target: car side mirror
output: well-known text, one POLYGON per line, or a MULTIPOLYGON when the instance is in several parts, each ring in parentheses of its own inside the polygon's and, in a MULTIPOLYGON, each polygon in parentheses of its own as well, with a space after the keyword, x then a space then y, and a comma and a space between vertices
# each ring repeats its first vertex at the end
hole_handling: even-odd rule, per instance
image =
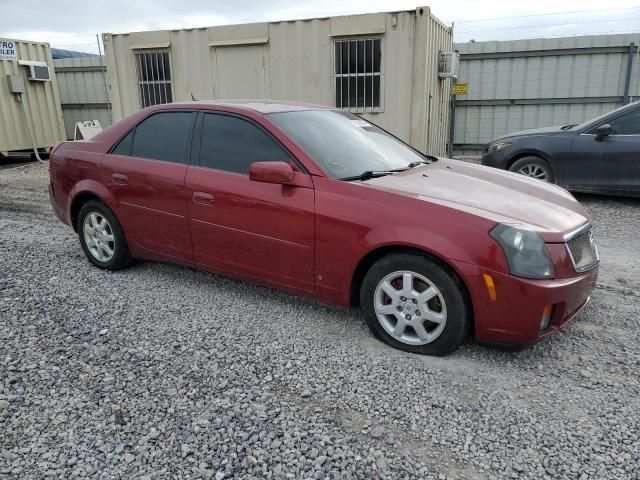
POLYGON ((595 131, 596 135, 596 140, 599 141, 603 140, 603 139, 611 134, 611 126, 608 124, 604 124, 599 126, 598 126, 595 131))
POLYGON ((276 184, 289 184, 293 182, 295 176, 295 172, 290 164, 284 161, 267 161, 263 162, 256 162, 251 164, 249 175, 251 181, 276 184))

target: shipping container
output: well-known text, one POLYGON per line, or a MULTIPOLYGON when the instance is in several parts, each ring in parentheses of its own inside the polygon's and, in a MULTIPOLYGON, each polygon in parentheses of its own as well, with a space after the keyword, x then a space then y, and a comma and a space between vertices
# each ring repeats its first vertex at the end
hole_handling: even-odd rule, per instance
POLYGON ((65 138, 61 107, 50 48, 47 43, 42 43, 0 38, 0 154, 7 155, 11 152, 29 150, 35 147, 44 150, 51 148, 55 143, 65 138))
POLYGON ((427 6, 408 11, 176 30, 155 31, 119 34, 103 33, 108 80, 113 110, 113 121, 118 120, 146 106, 165 102, 212 99, 268 99, 306 102, 337 107, 357 113, 386 129, 420 150, 434 154, 445 154, 448 146, 450 77, 439 68, 440 53, 452 51, 452 30, 432 16, 427 6))
POLYGON ((111 110, 108 95, 106 79, 106 70, 101 56, 90 56, 55 59, 53 60, 60 96, 62 110, 67 139, 73 139, 77 122, 98 120, 103 128, 111 126, 111 110))

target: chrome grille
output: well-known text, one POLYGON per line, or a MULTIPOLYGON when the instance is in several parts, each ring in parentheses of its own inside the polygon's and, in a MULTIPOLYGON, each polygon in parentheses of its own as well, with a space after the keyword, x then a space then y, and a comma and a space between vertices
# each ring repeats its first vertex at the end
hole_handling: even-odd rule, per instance
POLYGON ((596 266, 599 262, 599 254, 596 242, 593 238, 591 230, 589 230, 567 241, 567 246, 571 256, 576 271, 581 272, 588 270, 596 266))

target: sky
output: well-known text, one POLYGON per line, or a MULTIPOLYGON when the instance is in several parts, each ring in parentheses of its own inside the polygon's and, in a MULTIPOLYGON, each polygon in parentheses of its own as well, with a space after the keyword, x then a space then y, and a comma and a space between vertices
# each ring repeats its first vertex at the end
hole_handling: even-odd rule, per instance
POLYGON ((447 24, 454 26, 454 38, 456 42, 584 35, 640 32, 640 1, 616 0, 539 0, 532 2, 513 0, 481 0, 471 1, 433 0, 429 2, 412 0, 194 0, 93 0, 89 1, 55 0, 0 0, 0 38, 7 38, 50 42, 52 47, 91 52, 97 52, 96 34, 106 32, 116 33, 149 30, 213 26, 218 25, 295 19, 382 11, 407 10, 429 5, 433 14, 447 24))

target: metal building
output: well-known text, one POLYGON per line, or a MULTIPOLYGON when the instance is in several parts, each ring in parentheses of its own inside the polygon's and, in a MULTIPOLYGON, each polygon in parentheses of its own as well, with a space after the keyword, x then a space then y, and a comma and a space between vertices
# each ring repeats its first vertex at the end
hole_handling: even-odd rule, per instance
POLYGON ((299 101, 339 107, 361 114, 421 150, 443 155, 447 150, 449 123, 449 96, 450 84, 445 65, 439 70, 440 52, 452 52, 452 30, 432 16, 427 6, 410 11, 178 30, 103 35, 114 122, 150 104, 197 99, 269 99, 299 101))
POLYGON ((108 96, 106 80, 106 68, 103 64, 103 59, 98 56, 86 56, 82 57, 53 59, 59 92, 67 139, 73 139, 76 123, 92 120, 98 120, 104 129, 111 124, 111 110, 108 96))
POLYGON ((59 96, 50 49, 48 43, 41 43, 0 38, 0 154, 7 156, 12 151, 30 150, 34 148, 43 149, 51 148, 56 142, 64 139, 64 128, 59 96))
POLYGON ((484 144, 494 138, 518 130, 582 122, 636 99, 640 96, 640 65, 638 54, 640 34, 590 36, 504 41, 470 42, 454 45, 460 54, 460 70, 457 83, 468 84, 468 94, 456 97, 454 116, 454 148, 457 153, 477 154, 484 144))

